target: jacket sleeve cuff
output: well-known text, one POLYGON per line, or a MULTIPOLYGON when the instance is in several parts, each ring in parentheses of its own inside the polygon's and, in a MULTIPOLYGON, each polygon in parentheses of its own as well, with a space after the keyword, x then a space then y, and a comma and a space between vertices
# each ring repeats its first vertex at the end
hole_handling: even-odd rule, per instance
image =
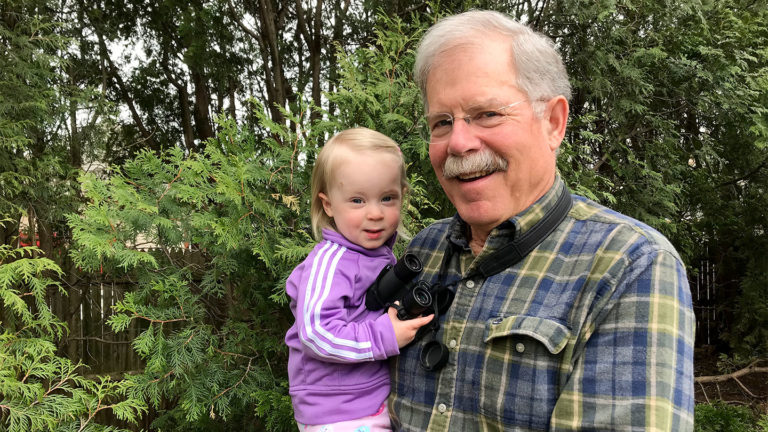
POLYGON ((374 331, 376 334, 372 336, 380 340, 374 342, 374 358, 377 360, 382 360, 394 356, 399 355, 400 351, 397 342, 393 326, 387 314, 385 312, 374 321, 374 331))

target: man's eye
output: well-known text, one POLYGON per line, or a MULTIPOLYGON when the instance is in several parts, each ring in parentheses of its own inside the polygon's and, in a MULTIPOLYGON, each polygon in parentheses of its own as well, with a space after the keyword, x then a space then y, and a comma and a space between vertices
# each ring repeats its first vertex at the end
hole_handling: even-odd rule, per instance
POLYGON ((477 125, 483 127, 493 127, 499 125, 506 117, 504 114, 498 111, 482 111, 477 114, 473 117, 473 121, 477 125))
POLYGON ((445 117, 447 118, 443 118, 435 120, 432 124, 431 129, 434 130, 440 128, 449 128, 451 127, 453 122, 451 118, 445 117))

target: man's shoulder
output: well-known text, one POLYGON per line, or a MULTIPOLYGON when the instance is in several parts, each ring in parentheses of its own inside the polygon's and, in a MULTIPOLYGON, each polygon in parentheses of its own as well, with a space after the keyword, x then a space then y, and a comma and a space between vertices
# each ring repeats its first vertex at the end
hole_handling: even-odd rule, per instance
POLYGON ((409 248, 434 249, 440 247, 444 240, 447 232, 451 229, 452 225, 455 221, 455 218, 445 218, 434 222, 417 233, 410 242, 409 248))
POLYGON ((580 229, 591 232, 603 232, 607 241, 633 244, 637 247, 649 247, 654 249, 667 251, 679 258, 677 251, 668 239, 656 229, 643 222, 581 196, 573 195, 574 200, 572 209, 569 214, 574 220, 582 222, 580 229))

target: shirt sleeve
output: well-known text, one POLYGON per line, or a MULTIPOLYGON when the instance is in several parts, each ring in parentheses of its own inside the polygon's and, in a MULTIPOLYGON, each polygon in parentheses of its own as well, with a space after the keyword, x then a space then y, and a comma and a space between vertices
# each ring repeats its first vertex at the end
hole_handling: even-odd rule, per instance
POLYGON ((585 326, 578 343, 583 344, 573 370, 556 403, 551 420, 551 431, 579 430, 615 430, 692 431, 694 403, 693 386, 693 348, 695 323, 690 292, 684 268, 677 255, 664 250, 647 252, 632 261, 617 285, 617 290, 597 308, 591 326, 585 326))
POLYGON ((399 354, 399 351, 391 322, 386 314, 372 313, 354 305, 350 306, 350 300, 360 296, 355 296, 355 282, 358 271, 358 255, 337 244, 328 243, 309 262, 304 274, 296 287, 296 306, 295 315, 299 338, 306 355, 328 362, 351 363, 380 360, 399 354))

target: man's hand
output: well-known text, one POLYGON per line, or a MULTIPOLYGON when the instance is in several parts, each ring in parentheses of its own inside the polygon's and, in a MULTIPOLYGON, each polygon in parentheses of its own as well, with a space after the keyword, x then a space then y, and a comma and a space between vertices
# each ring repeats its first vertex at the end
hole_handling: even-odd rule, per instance
POLYGON ((434 316, 434 314, 403 321, 397 317, 397 309, 391 306, 388 310, 388 314, 394 330, 399 349, 411 343, 415 337, 417 330, 421 327, 431 322, 434 316))

